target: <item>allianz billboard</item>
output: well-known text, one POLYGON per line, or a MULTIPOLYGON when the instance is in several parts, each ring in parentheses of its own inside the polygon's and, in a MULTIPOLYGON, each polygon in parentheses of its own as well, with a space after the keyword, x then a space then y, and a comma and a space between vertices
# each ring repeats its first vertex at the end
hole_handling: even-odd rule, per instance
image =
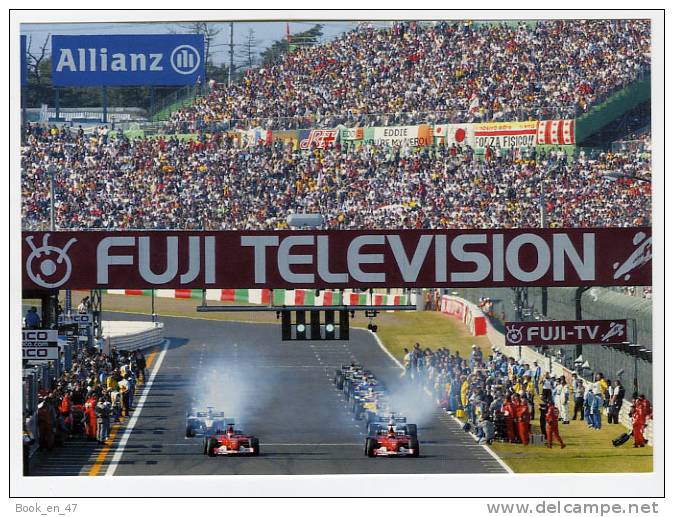
POLYGON ((159 34, 157 35, 83 35, 79 36, 59 35, 52 36, 52 80, 54 86, 92 86, 193 85, 199 80, 204 81, 204 36, 200 34, 159 34))

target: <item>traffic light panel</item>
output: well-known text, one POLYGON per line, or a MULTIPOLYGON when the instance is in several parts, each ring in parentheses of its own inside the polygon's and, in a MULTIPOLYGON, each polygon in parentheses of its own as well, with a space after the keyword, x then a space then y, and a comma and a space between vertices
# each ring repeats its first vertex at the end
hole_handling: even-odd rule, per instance
POLYGON ((292 333, 291 316, 291 312, 281 311, 282 331, 282 340, 287 341, 292 340, 292 333))
POLYGON ((339 310, 339 340, 349 340, 349 310, 339 310))
POLYGON ((335 323, 335 311, 325 311, 325 340, 335 340, 336 336, 335 331, 336 330, 335 323))
POLYGON ((282 324, 282 341, 307 340, 349 340, 349 327, 350 311, 346 310, 309 310, 309 324, 307 324, 306 311, 280 311, 282 324), (339 324, 336 324, 336 313, 339 313, 339 324), (324 323, 321 322, 322 313, 324 313, 324 323))
POLYGON ((311 334, 310 339, 315 340, 321 340, 321 323, 320 319, 321 314, 319 310, 311 310, 310 313, 310 318, 311 334))
POLYGON ((300 340, 306 340, 307 336, 306 329, 307 331, 306 322, 306 313, 303 311, 297 311, 296 314, 295 337, 295 339, 300 340))

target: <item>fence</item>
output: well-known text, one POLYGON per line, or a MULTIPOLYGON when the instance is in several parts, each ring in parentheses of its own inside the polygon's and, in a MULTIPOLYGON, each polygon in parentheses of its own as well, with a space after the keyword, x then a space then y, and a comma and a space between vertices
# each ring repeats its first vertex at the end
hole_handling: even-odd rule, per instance
POLYGON ((163 323, 155 322, 122 322, 110 321, 103 323, 103 331, 104 337, 107 333, 106 342, 106 346, 124 351, 137 350, 159 345, 163 340, 163 323))

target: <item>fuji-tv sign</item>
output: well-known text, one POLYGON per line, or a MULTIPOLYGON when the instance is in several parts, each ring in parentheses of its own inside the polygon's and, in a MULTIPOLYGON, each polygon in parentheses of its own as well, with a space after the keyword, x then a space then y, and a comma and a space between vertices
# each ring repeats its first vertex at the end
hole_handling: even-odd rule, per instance
POLYGON ((104 35, 75 36, 59 35, 52 36, 52 80, 54 86, 92 86, 193 85, 204 78, 205 69, 204 38, 203 34, 158 34, 156 35, 104 35))

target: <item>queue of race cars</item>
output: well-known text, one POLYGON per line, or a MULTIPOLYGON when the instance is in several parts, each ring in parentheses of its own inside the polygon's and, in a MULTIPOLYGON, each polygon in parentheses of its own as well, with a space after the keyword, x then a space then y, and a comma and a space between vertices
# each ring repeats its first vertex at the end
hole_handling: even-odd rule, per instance
POLYGON ((366 439, 364 452, 367 457, 388 456, 403 456, 418 457, 420 452, 416 424, 407 423, 407 418, 394 412, 386 388, 382 382, 375 377, 373 373, 356 364, 350 365, 344 365, 335 371, 334 382, 337 388, 343 392, 346 400, 356 419, 364 422, 368 435, 366 439))
MULTIPOLYGON (((418 457, 420 452, 416 425, 407 422, 407 418, 393 411, 389 396, 383 383, 376 378, 373 373, 354 363, 340 367, 335 371, 334 382, 337 388, 342 391, 356 420, 363 421, 367 434, 364 453, 367 457, 388 456, 397 456, 418 457)), ((260 453, 260 444, 258 438, 236 429, 234 419, 225 416, 225 412, 212 407, 207 407, 202 409, 192 409, 187 413, 185 434, 186 438, 201 436, 203 441, 203 454, 210 456, 248 455, 257 457, 260 453)))

